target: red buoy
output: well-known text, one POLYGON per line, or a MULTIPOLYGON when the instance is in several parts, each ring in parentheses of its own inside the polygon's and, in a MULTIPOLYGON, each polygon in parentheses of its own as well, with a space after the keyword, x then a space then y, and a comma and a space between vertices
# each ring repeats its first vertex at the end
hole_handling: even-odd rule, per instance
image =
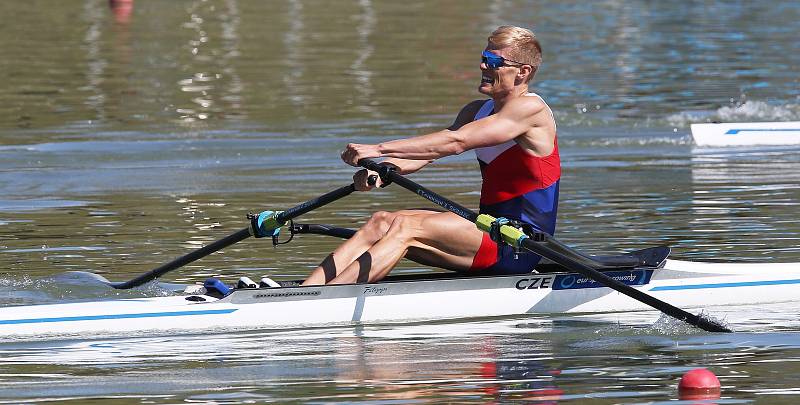
POLYGON ((684 400, 715 399, 720 398, 721 390, 720 382, 715 374, 707 369, 703 368, 698 368, 686 372, 681 379, 678 386, 679 394, 679 399, 684 400))

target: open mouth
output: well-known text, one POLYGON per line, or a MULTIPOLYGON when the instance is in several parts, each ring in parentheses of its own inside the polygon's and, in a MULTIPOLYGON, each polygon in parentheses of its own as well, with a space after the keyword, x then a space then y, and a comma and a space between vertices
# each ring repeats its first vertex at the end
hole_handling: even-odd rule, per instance
POLYGON ((481 77, 481 83, 494 83, 494 79, 491 75, 485 74, 484 73, 481 77))

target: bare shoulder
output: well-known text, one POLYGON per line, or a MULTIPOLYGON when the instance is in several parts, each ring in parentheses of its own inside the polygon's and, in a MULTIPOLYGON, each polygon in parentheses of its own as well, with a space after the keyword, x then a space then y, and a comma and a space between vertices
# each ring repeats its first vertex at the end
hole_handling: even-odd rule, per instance
POLYGON ((534 128, 548 128, 551 132, 555 132, 555 125, 554 116, 548 105, 544 101, 540 96, 525 96, 523 97, 518 97, 508 102, 502 109, 501 114, 505 117, 513 120, 517 122, 523 122, 534 128))
POLYGON ((507 117, 524 125, 527 129, 515 140, 519 145, 530 154, 542 157, 549 156, 553 151, 555 147, 555 141, 556 129, 553 115, 548 106, 541 97, 535 96, 526 96, 513 99, 505 105, 502 112, 509 115, 507 117))
POLYGON ((473 121, 475 116, 478 112, 483 104, 488 100, 484 99, 480 99, 478 100, 474 100, 464 106, 458 114, 454 122, 448 129, 453 131, 457 130, 464 125, 473 121))
POLYGON ((521 97, 518 97, 506 103, 501 113, 514 116, 516 119, 535 116, 544 111, 549 110, 547 105, 539 96, 525 96, 521 97))

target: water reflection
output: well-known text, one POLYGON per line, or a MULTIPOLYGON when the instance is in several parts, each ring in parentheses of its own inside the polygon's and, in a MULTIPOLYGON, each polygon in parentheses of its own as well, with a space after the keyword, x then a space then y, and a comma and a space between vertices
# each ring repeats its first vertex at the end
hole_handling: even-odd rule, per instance
POLYGON ((525 319, 485 320, 474 322, 445 322, 395 326, 365 326, 277 331, 245 331, 216 335, 138 336, 38 342, 5 342, 0 345, 0 364, 5 370, 0 386, 5 398, 60 397, 71 387, 86 397, 140 395, 169 392, 172 403, 177 398, 212 401, 237 401, 277 399, 305 401, 358 400, 366 396, 376 401, 419 400, 498 402, 523 401, 538 403, 563 400, 642 398, 665 401, 678 396, 675 387, 679 375, 700 365, 714 370, 723 384, 723 397, 743 399, 763 395, 775 395, 800 375, 796 360, 800 357, 800 348, 791 333, 683 334, 665 335, 597 320, 588 324, 570 316, 559 319, 530 317, 525 319), (20 389, 18 382, 29 384, 20 389))
POLYGON ((216 3, 205 1, 195 1, 187 8, 188 20, 180 26, 193 34, 186 45, 181 48, 190 59, 181 66, 181 70, 190 75, 177 82, 181 91, 190 96, 191 105, 178 106, 176 110, 182 123, 190 124, 200 120, 207 120, 213 115, 230 118, 242 115, 242 103, 241 92, 244 86, 235 67, 236 61, 240 55, 238 29, 240 21, 238 5, 234 0, 225 0, 218 7, 216 3), (212 37, 211 30, 218 39, 212 37))
MULTIPOLYGON (((212 336, 192 335, 165 337, 136 337, 55 342, 7 343, 0 345, 0 363, 11 368, 49 365, 46 377, 54 382, 50 386, 35 386, 37 395, 59 396, 68 385, 80 383, 79 370, 89 367, 95 370, 94 383, 81 389, 89 397, 111 393, 105 387, 116 387, 116 395, 128 395, 169 389, 196 398, 213 378, 225 384, 226 388, 214 394, 206 393, 201 396, 208 400, 221 400, 227 396, 247 392, 256 398, 268 394, 309 399, 357 399, 364 386, 380 387, 371 397, 382 400, 457 398, 492 400, 543 400, 556 398, 562 391, 553 382, 560 372, 548 364, 547 341, 524 339, 517 342, 531 348, 524 353, 510 346, 508 341, 492 336, 501 328, 516 334, 513 323, 499 322, 491 329, 481 324, 458 324, 420 325, 404 327, 363 327, 276 332, 254 332, 212 336), (128 370, 137 370, 159 377, 136 381, 128 370), (301 382, 311 385, 300 392, 292 392, 291 387, 301 382)), ((9 395, 24 398, 25 394, 14 389, 13 382, 18 379, 30 379, 31 375, 19 375, 12 371, 5 382, 0 383, 9 395)), ((538 329, 525 329, 529 333, 538 329)))
MULTIPOLYGON (((532 27, 543 40, 546 60, 534 88, 549 100, 563 126, 601 125, 654 128, 675 125, 685 129, 690 122, 733 118, 719 109, 758 102, 783 113, 769 113, 782 119, 798 118, 798 94, 792 67, 797 65, 796 19, 791 18, 793 7, 784 2, 775 7, 719 2, 668 7, 659 4, 608 2, 604 8, 572 3, 547 8, 530 1, 494 2, 466 1, 457 6, 428 3, 382 3, 360 0, 324 7, 301 0, 273 4, 216 0, 161 4, 136 2, 135 18, 121 17, 129 1, 84 0, 81 20, 67 22, 59 18, 74 7, 66 3, 48 7, 43 18, 31 19, 24 3, 4 3, 4 15, 19 16, 30 24, 6 25, 2 37, 17 39, 2 42, 10 79, 0 89, 6 102, 0 109, 0 121, 33 128, 59 128, 89 121, 121 126, 123 130, 167 122, 182 117, 196 123, 235 124, 246 118, 249 124, 295 123, 298 117, 318 123, 334 118, 362 119, 368 117, 449 115, 471 98, 478 75, 475 53, 484 45, 485 33, 500 24, 514 23, 532 27), (77 41, 84 41, 86 54, 77 56, 67 51, 77 41), (411 31, 403 19, 414 17, 411 31), (61 31, 47 29, 62 23, 61 31)), ((736 109, 733 119, 761 118, 758 112, 736 109)))
POLYGON ((800 160, 795 149, 780 148, 726 149, 696 148, 692 151, 692 201, 690 223, 692 231, 698 233, 708 249, 722 252, 718 260, 728 260, 729 255, 746 255, 757 261, 770 261, 787 253, 800 252, 800 239, 793 214, 800 203, 800 160), (712 246, 714 240, 726 240, 722 248, 712 246))
POLYGON ((86 1, 84 4, 84 15, 89 21, 84 40, 87 57, 87 67, 86 71, 87 87, 91 90, 93 94, 87 98, 86 103, 95 113, 98 120, 105 120, 106 118, 103 106, 105 97, 100 88, 103 81, 103 76, 107 63, 103 58, 101 52, 101 44, 100 40, 103 34, 102 28, 104 24, 104 10, 98 6, 99 1, 86 1))
POLYGON ((302 40, 301 36, 305 29, 305 24, 303 16, 303 4, 301 0, 290 0, 287 14, 289 27, 283 35, 284 55, 286 62, 285 67, 290 67, 284 74, 282 80, 289 93, 287 98, 296 110, 301 110, 305 103, 305 98, 304 94, 292 93, 292 89, 302 89, 298 82, 304 74, 306 67, 302 60, 302 40))
POLYGON ((374 113, 375 111, 373 95, 375 91, 372 82, 373 72, 368 69, 366 65, 367 60, 371 57, 375 49, 375 47, 370 39, 376 24, 376 17, 373 5, 371 0, 359 0, 358 4, 361 10, 360 14, 354 17, 358 23, 355 26, 357 38, 356 46, 351 49, 356 53, 350 68, 355 77, 356 85, 355 87, 356 99, 348 102, 351 104, 357 104, 362 106, 364 112, 369 113, 374 113))

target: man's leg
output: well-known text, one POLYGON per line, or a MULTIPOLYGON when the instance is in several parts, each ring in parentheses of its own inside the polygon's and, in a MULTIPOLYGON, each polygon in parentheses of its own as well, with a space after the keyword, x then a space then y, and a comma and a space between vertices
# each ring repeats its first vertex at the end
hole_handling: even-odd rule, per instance
POLYGON ((386 234, 396 216, 401 215, 420 215, 433 213, 436 211, 420 210, 404 210, 395 212, 387 212, 383 211, 375 212, 367 222, 351 237, 325 258, 319 266, 313 270, 302 285, 318 285, 327 283, 334 279, 346 268, 360 257, 386 234))
POLYGON ((340 272, 329 284, 342 284, 358 282, 373 282, 384 278, 404 256, 422 264, 436 266, 458 271, 468 270, 476 253, 480 247, 483 237, 482 232, 472 223, 449 212, 416 212, 410 215, 399 213, 395 215, 384 235, 340 272))

